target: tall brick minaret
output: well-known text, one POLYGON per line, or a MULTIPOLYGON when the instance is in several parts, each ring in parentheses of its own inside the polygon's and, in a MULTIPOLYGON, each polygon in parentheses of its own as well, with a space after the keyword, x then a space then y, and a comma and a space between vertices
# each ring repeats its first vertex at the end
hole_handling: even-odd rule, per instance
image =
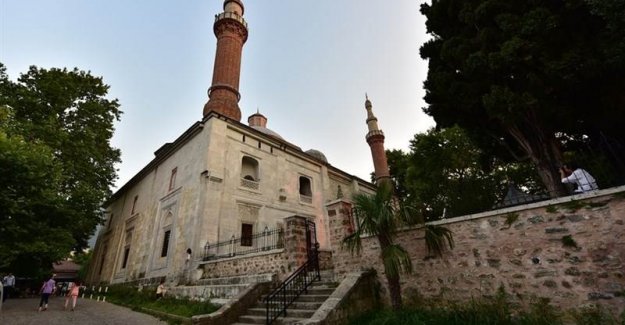
POLYGON ((372 104, 366 95, 365 107, 367 111, 367 117, 366 121, 368 128, 368 132, 366 136, 366 140, 369 145, 371 150, 375 173, 376 181, 377 185, 383 182, 390 182, 390 177, 384 145, 385 135, 378 127, 377 120, 372 111, 372 104))
POLYGON ((215 21, 213 27, 214 32, 217 39, 217 43, 213 74, 212 84, 208 91, 209 100, 204 106, 203 113, 205 117, 209 112, 214 111, 235 120, 240 121, 241 117, 241 113, 238 103, 240 96, 238 89, 239 83, 242 51, 243 45, 247 41, 248 33, 247 24, 243 17, 244 7, 241 0, 224 0, 224 12, 215 16, 215 21))

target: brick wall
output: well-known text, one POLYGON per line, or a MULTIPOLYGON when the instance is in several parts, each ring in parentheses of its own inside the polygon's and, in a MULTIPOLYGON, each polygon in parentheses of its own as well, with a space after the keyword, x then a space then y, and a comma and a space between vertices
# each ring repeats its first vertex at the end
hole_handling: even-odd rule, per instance
MULTIPOLYGON (((590 197, 586 195, 575 201, 565 198, 504 211, 464 217, 438 222, 453 231, 456 247, 442 258, 428 258, 422 229, 412 229, 400 233, 397 240, 411 255, 414 268, 414 274, 402 276, 403 295, 407 298, 417 293, 425 297, 464 300, 475 297, 492 295, 500 285, 522 304, 530 301, 532 296, 550 298, 553 303, 567 309, 593 302, 599 303, 620 313, 625 307, 625 221, 625 198, 622 193, 590 197), (578 247, 567 246, 562 239, 568 235, 578 247)), ((379 246, 375 238, 363 238, 363 251, 361 256, 354 256, 340 248, 340 242, 350 227, 349 216, 345 213, 350 206, 348 202, 338 202, 327 207, 330 223, 335 273, 339 280, 352 270, 375 267, 381 280, 384 273, 379 256, 379 246)))

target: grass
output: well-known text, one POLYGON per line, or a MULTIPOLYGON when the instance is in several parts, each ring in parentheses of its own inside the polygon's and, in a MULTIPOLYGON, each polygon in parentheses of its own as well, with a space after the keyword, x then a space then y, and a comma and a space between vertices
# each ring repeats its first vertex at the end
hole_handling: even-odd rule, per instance
POLYGON ((554 205, 551 205, 546 208, 546 212, 551 213, 557 213, 558 211, 558 207, 554 205))
POLYGON ((566 202, 559 205, 566 210, 568 210, 571 212, 575 212, 580 209, 584 207, 586 204, 585 202, 579 201, 570 201, 566 202))
POLYGON ((505 224, 509 227, 515 222, 518 220, 519 216, 519 214, 515 213, 510 213, 505 216, 505 224))
POLYGON ((562 237, 562 242, 563 246, 568 247, 572 247, 577 248, 578 246, 576 242, 572 237, 571 235, 566 235, 562 237))
POLYGON ((518 311, 507 299, 505 292, 501 290, 496 296, 490 299, 475 300, 465 304, 453 303, 430 305, 424 303, 419 306, 415 306, 396 312, 389 310, 377 310, 363 314, 351 320, 350 325, 486 325, 490 324, 515 325, 551 325, 570 324, 589 325, 593 324, 610 325, 616 325, 625 324, 625 313, 620 316, 621 320, 618 320, 600 307, 578 309, 564 313, 549 303, 549 299, 545 298, 535 299, 526 310, 518 311))
MULTIPOLYGON (((145 288, 140 292, 135 288, 130 286, 116 285, 109 288, 107 300, 112 303, 129 307, 135 310, 142 312, 141 307, 160 312, 189 318, 195 315, 208 314, 218 309, 218 307, 210 303, 206 302, 193 301, 188 299, 177 299, 173 297, 166 297, 156 300, 154 288, 145 288)), ((177 323, 176 319, 167 319, 168 322, 177 323)))

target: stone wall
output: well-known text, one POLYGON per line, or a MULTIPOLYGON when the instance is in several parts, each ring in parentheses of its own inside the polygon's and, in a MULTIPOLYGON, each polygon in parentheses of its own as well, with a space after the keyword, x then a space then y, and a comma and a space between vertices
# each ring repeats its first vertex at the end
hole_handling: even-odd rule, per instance
MULTIPOLYGON (((622 192, 605 190, 594 194, 579 195, 535 204, 437 222, 453 231, 456 247, 442 258, 428 258, 423 236, 423 229, 412 229, 400 233, 397 240, 411 255, 415 272, 411 275, 402 276, 403 295, 407 298, 417 293, 427 298, 441 298, 453 300, 464 300, 475 297, 492 295, 501 286, 522 304, 527 303, 534 297, 547 297, 555 304, 565 309, 577 307, 589 303, 599 303, 619 313, 625 308, 625 197, 622 192)), ((330 223, 335 272, 338 280, 355 269, 375 268, 382 280, 384 272, 379 256, 379 246, 375 237, 363 238, 363 250, 361 256, 353 256, 347 251, 340 249, 340 242, 351 226, 349 211, 351 207, 348 202, 338 202, 327 206, 330 223)))
POLYGON ((379 300, 375 290, 379 285, 374 272, 363 271, 351 273, 346 275, 337 288, 323 304, 319 308, 310 319, 299 322, 298 325, 330 325, 349 324, 350 319, 357 315, 361 314, 365 311, 373 310, 379 306, 379 300))
POLYGON ((238 257, 207 262, 200 267, 203 269, 202 279, 213 278, 228 277, 257 274, 272 273, 277 273, 281 279, 285 275, 291 274, 287 264, 287 255, 283 248, 276 251, 246 255, 238 257))
MULTIPOLYGON (((306 232, 306 218, 299 216, 293 216, 285 219, 286 226, 284 238, 284 249, 246 255, 206 262, 201 265, 203 273, 200 277, 204 279, 211 278, 227 277, 270 273, 277 274, 280 280, 284 279, 307 261, 306 232)), ((328 252, 324 252, 325 263, 328 264, 327 259, 328 252)))

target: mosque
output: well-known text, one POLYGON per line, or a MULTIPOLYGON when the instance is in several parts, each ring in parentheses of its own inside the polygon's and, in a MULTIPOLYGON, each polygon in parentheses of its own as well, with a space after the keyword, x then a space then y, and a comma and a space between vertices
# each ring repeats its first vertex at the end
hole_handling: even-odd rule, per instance
MULTIPOLYGON (((218 258, 236 259, 239 253, 278 248, 266 245, 267 238, 258 234, 279 233, 272 241, 283 240, 281 233, 287 218, 297 215, 315 228, 312 239, 319 251, 332 251, 327 204, 360 192, 371 193, 376 189, 373 184, 332 166, 320 150, 304 150, 267 126, 268 118, 258 112, 247 117, 247 125, 241 122, 239 83, 242 50, 248 36, 248 28, 244 17, 244 6, 241 0, 224 0, 224 12, 215 16, 214 31, 217 41, 212 83, 208 91, 208 100, 203 109, 203 118, 192 125, 174 141, 163 145, 155 151, 153 159, 104 203, 105 221, 94 250, 93 262, 86 279, 88 283, 124 283, 149 279, 178 279, 182 277, 190 283, 212 276, 205 265, 218 258)), ((384 151, 384 135, 378 127, 369 99, 365 103, 368 131, 366 139, 371 148, 377 179, 389 177, 384 151)))

